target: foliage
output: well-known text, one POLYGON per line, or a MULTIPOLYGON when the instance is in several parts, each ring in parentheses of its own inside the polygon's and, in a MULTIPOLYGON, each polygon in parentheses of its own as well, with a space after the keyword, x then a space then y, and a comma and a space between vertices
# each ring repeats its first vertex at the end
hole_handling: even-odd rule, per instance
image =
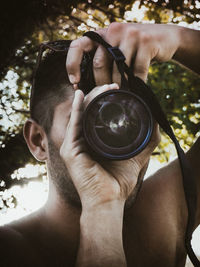
MULTIPOLYGON (((28 110, 30 89, 39 43, 47 40, 64 39, 74 39, 80 36, 87 30, 105 27, 114 21, 149 22, 167 23, 170 22, 176 23, 185 22, 195 25, 200 19, 199 10, 200 6, 199 2, 190 0, 186 1, 164 1, 159 0, 145 1, 118 1, 84 1, 50 0, 42 1, 36 0, 24 1, 17 1, 11 9, 9 0, 4 11, 8 9, 10 14, 9 18, 2 14, 1 19, 1 30, 0 35, 2 40, 0 58, 1 66, 0 66, 2 81, 0 85, 0 92, 1 96, 0 103, 0 160, 1 164, 0 173, 0 190, 4 190, 12 186, 16 181, 10 178, 12 173, 17 169, 24 166, 28 162, 36 163, 29 153, 22 136, 22 125, 29 114, 28 110), (135 16, 136 9, 141 16, 135 16)), ((187 150, 192 144, 197 136, 200 123, 200 96, 199 79, 196 75, 176 64, 172 62, 167 63, 151 65, 148 82, 160 100, 161 104, 174 128, 175 132, 183 147, 187 150)), ((164 137, 157 151, 160 160, 169 160, 169 151, 165 151, 169 144, 169 140, 164 137)), ((21 179, 22 184, 27 181, 21 179)))
MULTIPOLYGON (((173 128, 177 138, 181 145, 183 149, 188 150, 194 142, 196 140, 195 135, 197 137, 200 126, 200 86, 199 88, 200 81, 199 77, 195 74, 190 71, 185 69, 177 64, 171 62, 169 63, 165 63, 152 65, 149 72, 148 81, 154 92, 158 98, 161 105, 171 124, 173 128)), ((169 160, 170 154, 173 151, 167 151, 167 146, 169 147, 170 140, 165 136, 160 144, 158 148, 159 152, 159 160, 169 160)))

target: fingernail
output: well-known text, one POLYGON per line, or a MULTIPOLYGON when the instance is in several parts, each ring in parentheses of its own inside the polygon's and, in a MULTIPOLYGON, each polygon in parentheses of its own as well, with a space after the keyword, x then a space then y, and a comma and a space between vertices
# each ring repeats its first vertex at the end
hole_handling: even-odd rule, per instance
POLYGON ((69 79, 72 84, 76 83, 76 80, 75 76, 70 74, 69 77, 69 79))
POLYGON ((116 83, 112 83, 111 86, 114 88, 118 89, 119 87, 120 86, 116 83))

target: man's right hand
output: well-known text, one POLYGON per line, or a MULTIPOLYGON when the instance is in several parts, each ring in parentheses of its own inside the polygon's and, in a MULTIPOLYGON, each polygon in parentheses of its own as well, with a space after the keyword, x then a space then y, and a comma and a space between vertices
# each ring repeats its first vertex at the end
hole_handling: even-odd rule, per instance
POLYGON ((142 169, 145 168, 153 151, 159 140, 159 135, 157 126, 152 137, 151 141, 145 149, 138 155, 131 159, 119 161, 105 161, 101 164, 97 162, 89 155, 82 136, 81 135, 81 129, 82 125, 81 121, 84 108, 96 95, 105 91, 118 88, 118 84, 112 84, 110 85, 106 85, 98 88, 94 88, 84 99, 83 93, 79 90, 76 91, 74 101, 72 107, 71 117, 68 124, 64 140, 60 152, 68 170, 72 180, 79 194, 83 208, 95 207, 103 203, 115 201, 120 201, 124 203, 134 189, 137 182, 138 176, 142 169))

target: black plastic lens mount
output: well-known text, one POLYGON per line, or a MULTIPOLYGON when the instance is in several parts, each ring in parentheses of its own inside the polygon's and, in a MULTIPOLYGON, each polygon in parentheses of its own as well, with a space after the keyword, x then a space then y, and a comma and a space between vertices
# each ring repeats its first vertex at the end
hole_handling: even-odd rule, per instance
POLYGON ((119 160, 131 158, 143 150, 148 143, 151 137, 153 129, 153 118, 150 110, 146 103, 138 96, 132 92, 123 90, 110 90, 99 95, 91 101, 84 112, 83 119, 83 134, 90 150, 98 156, 114 160, 119 160))

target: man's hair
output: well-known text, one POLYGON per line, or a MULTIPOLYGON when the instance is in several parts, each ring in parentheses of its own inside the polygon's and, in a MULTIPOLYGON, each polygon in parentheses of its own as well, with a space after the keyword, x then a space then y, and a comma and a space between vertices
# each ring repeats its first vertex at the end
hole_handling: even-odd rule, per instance
POLYGON ((30 104, 30 112, 31 118, 35 120, 38 124, 42 126, 47 134, 49 133, 52 125, 55 107, 66 100, 68 96, 73 92, 73 88, 69 81, 66 69, 66 53, 62 52, 56 52, 52 51, 47 53, 39 65, 36 71, 32 88, 30 104))

